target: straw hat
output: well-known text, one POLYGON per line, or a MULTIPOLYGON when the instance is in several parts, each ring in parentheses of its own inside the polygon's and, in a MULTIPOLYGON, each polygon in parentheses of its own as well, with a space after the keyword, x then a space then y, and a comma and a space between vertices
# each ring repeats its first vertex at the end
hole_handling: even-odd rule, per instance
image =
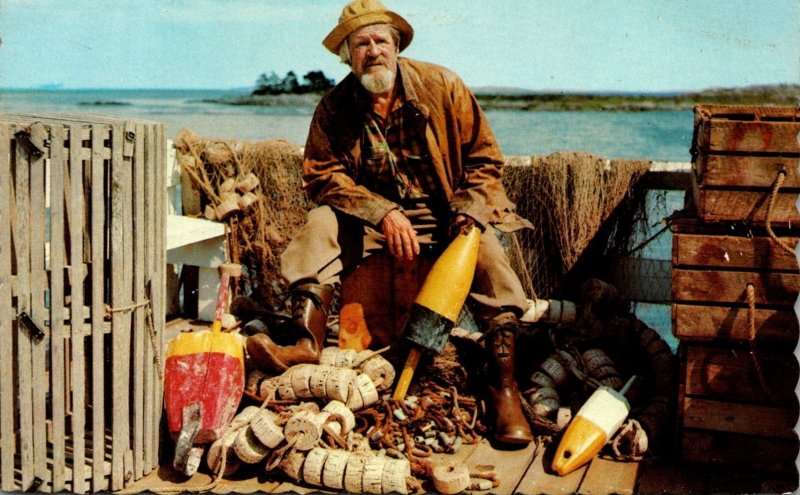
POLYGON ((340 16, 338 25, 333 29, 323 41, 323 45, 332 53, 337 54, 342 43, 350 34, 364 26, 383 23, 392 25, 398 29, 400 33, 399 51, 404 50, 410 43, 413 37, 413 29, 403 17, 389 10, 378 0, 353 0, 344 7, 340 16))

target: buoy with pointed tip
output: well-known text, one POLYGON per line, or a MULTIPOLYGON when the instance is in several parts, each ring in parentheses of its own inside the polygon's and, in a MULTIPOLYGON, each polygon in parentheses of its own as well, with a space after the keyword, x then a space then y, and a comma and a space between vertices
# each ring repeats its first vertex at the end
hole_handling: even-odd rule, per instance
POLYGON ((419 360, 421 349, 437 354, 442 351, 463 307, 471 287, 478 256, 481 232, 479 228, 473 227, 468 232, 460 232, 439 257, 430 270, 415 300, 403 329, 403 336, 413 343, 393 395, 393 399, 401 402, 404 398, 419 360))
POLYGON ((594 458, 620 427, 627 417, 631 407, 624 395, 630 387, 636 377, 632 376, 619 392, 607 386, 599 386, 584 404, 569 424, 559 444, 552 463, 552 469, 561 476, 565 476, 584 465, 594 458))

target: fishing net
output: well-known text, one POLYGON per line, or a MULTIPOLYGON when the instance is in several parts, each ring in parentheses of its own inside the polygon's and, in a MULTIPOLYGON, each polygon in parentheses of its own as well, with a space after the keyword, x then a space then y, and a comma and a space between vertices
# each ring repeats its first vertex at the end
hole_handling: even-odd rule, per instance
MULTIPOLYGON (((565 152, 532 158, 530 164, 508 163, 504 180, 509 197, 517 204, 518 212, 533 223, 536 228, 523 230, 507 237, 512 265, 520 276, 528 294, 540 298, 561 297, 568 276, 578 268, 609 252, 626 250, 637 225, 645 218, 643 199, 633 186, 646 170, 649 162, 641 160, 607 160, 585 153, 565 152)), ((195 215, 221 202, 226 183, 239 181, 252 172, 260 181, 255 203, 249 208, 228 216, 225 220, 229 230, 229 250, 231 261, 243 264, 247 271, 240 283, 262 303, 277 307, 278 297, 286 288, 279 274, 279 257, 288 242, 306 219, 306 212, 314 206, 303 193, 301 175, 302 157, 300 148, 285 141, 267 141, 251 142, 203 139, 185 129, 174 138, 183 174, 189 177, 194 188, 200 192, 200 203, 195 215)), ((590 269, 580 275, 581 279, 594 276, 590 269)))
MULTIPOLYGON (((532 156, 529 166, 511 163, 505 169, 504 185, 511 200, 517 204, 518 213, 534 223, 534 229, 525 229, 510 236, 510 256, 513 267, 519 275, 529 295, 541 298, 562 297, 570 279, 587 278, 594 274, 582 273, 578 276, 573 272, 583 265, 591 265, 608 252, 626 252, 633 237, 646 225, 646 211, 642 192, 633 186, 648 168, 649 161, 623 159, 607 160, 587 153, 575 152, 559 152, 543 157, 532 156)), ((591 272, 589 266, 581 272, 591 272)))

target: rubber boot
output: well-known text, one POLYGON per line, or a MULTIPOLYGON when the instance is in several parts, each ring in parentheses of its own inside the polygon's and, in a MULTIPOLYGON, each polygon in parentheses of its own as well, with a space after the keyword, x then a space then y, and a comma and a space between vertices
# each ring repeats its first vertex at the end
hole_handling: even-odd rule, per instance
POLYGON ((303 363, 318 363, 326 334, 328 314, 330 310, 333 293, 333 287, 329 285, 311 284, 301 284, 291 290, 292 322, 300 337, 295 344, 283 346, 276 344, 268 335, 261 333, 248 337, 246 343, 247 350, 254 364, 263 370, 278 373, 282 373, 292 366, 303 363))
POLYGON ((489 389, 492 400, 491 408, 493 409, 495 422, 495 438, 498 443, 510 446, 522 447, 531 442, 533 438, 529 424, 522 410, 518 388, 514 375, 515 341, 516 327, 512 324, 506 323, 491 331, 486 343, 489 354, 489 389))

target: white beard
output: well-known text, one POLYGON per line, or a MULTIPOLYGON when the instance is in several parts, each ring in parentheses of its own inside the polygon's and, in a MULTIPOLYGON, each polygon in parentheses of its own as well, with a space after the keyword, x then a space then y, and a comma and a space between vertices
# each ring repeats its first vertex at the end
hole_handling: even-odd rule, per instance
POLYGON ((388 92, 393 87, 395 80, 395 73, 387 68, 383 68, 376 73, 366 73, 361 75, 360 80, 361 84, 371 93, 378 94, 388 92))

